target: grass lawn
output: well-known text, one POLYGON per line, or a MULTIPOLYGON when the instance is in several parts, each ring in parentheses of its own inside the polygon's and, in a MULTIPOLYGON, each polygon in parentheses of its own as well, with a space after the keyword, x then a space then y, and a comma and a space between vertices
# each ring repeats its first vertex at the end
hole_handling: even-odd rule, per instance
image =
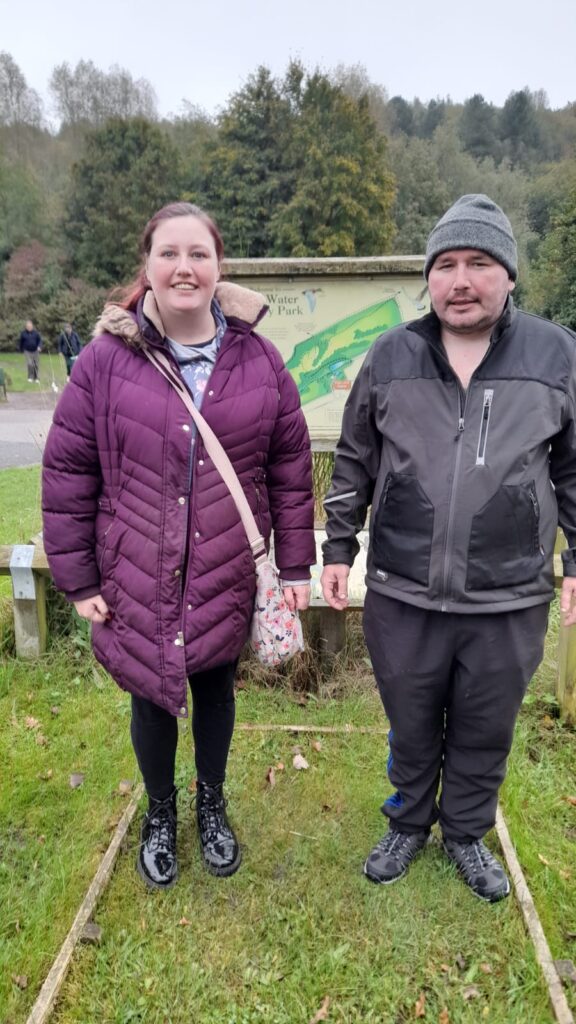
MULTIPOLYGON (((546 991, 514 897, 492 908, 471 897, 435 843, 414 863, 407 878, 391 888, 371 885, 360 872, 364 856, 386 827, 378 808, 390 790, 386 778, 386 736, 351 734, 235 732, 229 770, 229 811, 243 845, 244 863, 236 876, 220 881, 201 869, 189 789, 193 774, 188 728, 183 722, 178 756, 180 881, 169 893, 147 893, 134 871, 139 822, 134 822, 112 879, 94 914, 103 932, 100 946, 79 946, 52 1020, 57 1024, 127 1024, 134 1021, 176 1024, 306 1024, 324 1007, 328 1022, 404 1024, 417 1018, 444 1024, 552 1024, 546 991), (308 760, 309 769, 296 772, 292 764, 296 745, 308 760), (267 780, 268 769, 275 766, 275 786, 267 780)), ((35 664, 5 658, 0 675, 0 762, 3 767, 0 803, 0 1022, 23 1024, 127 803, 118 783, 138 778, 129 738, 129 700, 92 661, 86 631, 80 626, 35 664), (69 786, 74 772, 85 776, 80 788, 69 786)), ((576 734, 559 723, 550 689, 555 670, 554 615, 547 652, 520 717, 501 804, 555 958, 576 960, 576 807, 566 798, 575 796, 576 734)), ((360 646, 316 695, 308 698, 284 688, 267 689, 248 680, 238 695, 238 722, 385 727, 360 646)), ((10 542, 23 510, 34 505, 37 476, 27 470, 0 473, 1 490, 21 495, 0 524, 0 543, 10 542)), ((575 989, 566 992, 576 1010, 575 989)))
POLYGON ((27 381, 26 363, 24 354, 0 352, 0 368, 4 369, 9 379, 7 386, 8 392, 28 392, 48 389, 53 381, 61 388, 66 383, 66 369, 63 357, 58 354, 41 352, 39 366, 40 386, 27 381))

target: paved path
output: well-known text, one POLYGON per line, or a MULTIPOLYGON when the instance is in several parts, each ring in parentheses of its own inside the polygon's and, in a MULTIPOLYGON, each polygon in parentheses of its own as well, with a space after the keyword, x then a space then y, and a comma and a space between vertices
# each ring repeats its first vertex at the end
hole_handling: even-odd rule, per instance
POLYGON ((53 411, 59 396, 52 391, 44 391, 39 389, 35 392, 9 393, 7 401, 0 399, 0 469, 40 464, 48 430, 52 420, 53 411))

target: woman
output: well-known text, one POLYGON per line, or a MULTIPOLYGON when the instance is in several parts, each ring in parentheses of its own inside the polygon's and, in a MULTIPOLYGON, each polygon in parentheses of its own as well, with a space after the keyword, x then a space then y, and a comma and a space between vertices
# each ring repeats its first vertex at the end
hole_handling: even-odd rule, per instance
POLYGON ((276 349, 254 329, 267 309, 261 294, 219 280, 224 245, 216 226, 206 213, 189 203, 174 203, 158 211, 147 224, 142 239, 143 264, 136 281, 123 292, 123 302, 106 306, 93 342, 80 353, 70 382, 57 407, 45 450, 43 484, 44 542, 54 580, 83 617, 91 620, 94 653, 120 686, 132 694, 131 736, 149 799, 136 867, 149 887, 168 888, 177 879, 174 769, 179 722, 188 715, 188 684, 192 695, 192 724, 197 774, 197 821, 204 864, 213 875, 230 876, 240 865, 240 848, 226 815, 223 786, 234 723, 234 674, 252 615, 255 584, 253 557, 233 499, 215 469, 180 397, 142 351, 145 345, 166 353, 229 455, 265 538, 274 530, 276 560, 289 607, 301 609, 308 607, 310 567, 315 561, 310 444, 297 390, 276 349))

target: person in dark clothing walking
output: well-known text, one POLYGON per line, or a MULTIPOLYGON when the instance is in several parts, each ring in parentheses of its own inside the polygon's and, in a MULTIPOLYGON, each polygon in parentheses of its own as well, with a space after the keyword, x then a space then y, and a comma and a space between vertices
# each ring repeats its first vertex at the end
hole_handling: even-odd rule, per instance
POLYGON ((196 812, 202 860, 212 875, 229 876, 240 866, 241 849, 227 816, 223 789, 235 718, 234 680, 238 659, 249 632, 256 587, 254 558, 235 503, 177 391, 185 387, 225 449, 266 540, 274 533, 274 548, 285 599, 291 610, 307 608, 310 591, 310 567, 315 561, 311 450, 298 391, 277 350, 257 329, 268 308, 263 295, 234 284, 219 282, 224 243, 211 217, 190 203, 173 203, 157 212, 143 230, 141 271, 118 302, 106 306, 92 342, 82 350, 55 412, 44 455, 43 490, 44 544, 55 583, 91 624, 94 653, 120 686, 131 693, 131 736, 150 802, 143 823, 136 869, 149 887, 163 889, 177 879, 175 762, 179 719, 186 719, 192 695, 192 729, 197 777, 196 812), (175 387, 147 359, 145 349, 167 357, 175 387))
POLYGON ((19 351, 25 354, 27 370, 27 378, 30 383, 34 382, 39 384, 39 356, 42 346, 42 339, 40 334, 35 328, 32 320, 28 320, 25 325, 25 329, 21 332, 19 340, 19 351))
POLYGON ((69 378, 74 363, 81 350, 81 343, 78 335, 74 329, 71 323, 66 323, 58 339, 58 351, 64 358, 66 366, 67 378, 69 378))
POLYGON ((389 777, 395 790, 382 807, 390 828, 365 860, 364 872, 371 881, 388 885, 404 875, 415 855, 426 845, 432 825, 439 819, 445 852, 476 896, 493 903, 508 895, 511 887, 503 869, 482 839, 495 823, 499 787, 504 779, 516 717, 528 684, 542 657, 550 601, 554 596, 553 552, 559 522, 567 539, 561 605, 565 625, 576 622, 576 335, 565 327, 515 309, 511 296, 517 275, 517 251, 510 222, 501 209, 485 195, 465 195, 438 221, 428 241, 424 268, 433 310, 421 319, 386 331, 372 346, 353 387, 345 409, 331 487, 326 500, 327 525, 322 582, 325 599, 336 610, 347 606, 347 576, 359 547, 355 536, 371 507, 364 631, 380 693, 390 725, 389 777))

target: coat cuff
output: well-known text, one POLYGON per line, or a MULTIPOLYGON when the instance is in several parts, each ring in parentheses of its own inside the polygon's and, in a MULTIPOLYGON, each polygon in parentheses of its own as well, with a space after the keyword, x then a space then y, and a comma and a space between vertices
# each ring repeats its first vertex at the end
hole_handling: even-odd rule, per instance
POLYGON ((576 577, 576 548, 569 548, 561 552, 564 576, 567 577, 576 577))
POLYGON ((297 583, 301 584, 309 582, 311 577, 310 567, 301 567, 283 568, 279 571, 279 575, 281 582, 290 585, 297 583))

